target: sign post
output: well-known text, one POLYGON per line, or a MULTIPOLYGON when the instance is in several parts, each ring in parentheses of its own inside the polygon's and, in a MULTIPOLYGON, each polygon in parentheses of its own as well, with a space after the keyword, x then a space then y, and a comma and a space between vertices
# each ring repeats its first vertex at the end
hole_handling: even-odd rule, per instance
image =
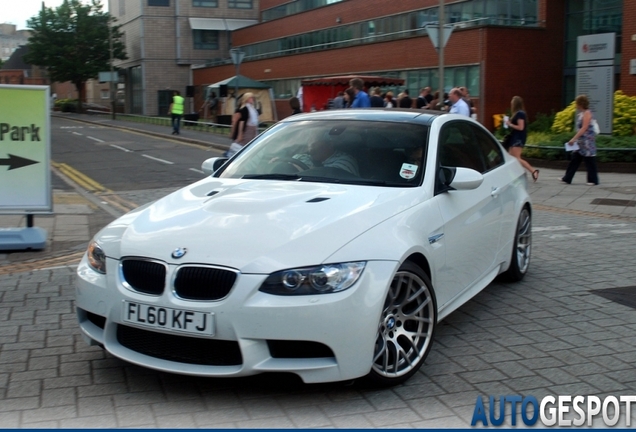
POLYGON ((237 48, 231 48, 230 51, 231 57, 236 69, 235 86, 235 90, 234 97, 238 105, 238 85, 240 65, 245 57, 245 52, 237 48))
POLYGON ((23 228, 0 228, 0 250, 44 249, 46 242, 47 234, 45 230, 33 226, 33 213, 50 214, 52 210, 52 195, 50 171, 50 90, 48 86, 12 85, 0 85, 0 214, 25 214, 27 218, 27 226, 23 228))
POLYGON ((602 134, 611 134, 613 129, 613 108, 615 43, 616 37, 615 33, 607 33, 594 35, 578 36, 577 41, 576 95, 586 94, 590 101, 590 108, 596 118, 602 134))
POLYGON ((443 103, 444 99, 445 78, 444 75, 444 49, 454 28, 454 24, 444 24, 445 18, 445 11, 444 0, 440 0, 438 10, 439 24, 428 24, 424 26, 430 39, 438 53, 439 61, 439 69, 438 73, 439 77, 439 97, 438 101, 443 103))

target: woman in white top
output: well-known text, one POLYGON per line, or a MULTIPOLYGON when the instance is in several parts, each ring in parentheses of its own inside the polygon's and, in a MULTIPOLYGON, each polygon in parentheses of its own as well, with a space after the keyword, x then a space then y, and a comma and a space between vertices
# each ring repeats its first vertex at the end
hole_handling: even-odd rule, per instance
POLYGON ((235 141, 242 145, 245 145, 255 138, 258 132, 259 116, 258 112, 254 106, 255 97, 251 92, 248 92, 243 95, 241 107, 239 111, 241 115, 238 125, 237 132, 237 137, 235 141))

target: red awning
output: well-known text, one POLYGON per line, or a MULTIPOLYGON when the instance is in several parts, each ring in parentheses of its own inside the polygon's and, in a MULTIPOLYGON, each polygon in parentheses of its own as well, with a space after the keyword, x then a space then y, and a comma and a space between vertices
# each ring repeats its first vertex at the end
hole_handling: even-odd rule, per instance
POLYGON ((376 86, 381 87, 388 86, 403 85, 405 80, 398 78, 380 76, 362 75, 347 75, 345 76, 336 76, 302 80, 301 83, 302 86, 310 86, 325 85, 329 86, 340 85, 344 85, 348 86, 349 82, 352 78, 361 78, 364 82, 364 87, 367 88, 376 86))

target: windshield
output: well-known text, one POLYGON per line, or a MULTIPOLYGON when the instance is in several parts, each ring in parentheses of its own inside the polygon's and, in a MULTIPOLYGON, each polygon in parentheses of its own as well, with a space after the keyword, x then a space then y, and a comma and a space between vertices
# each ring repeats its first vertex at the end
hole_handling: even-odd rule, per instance
POLYGON ((421 183, 427 150, 428 128, 423 125, 393 122, 345 120, 337 121, 332 120, 312 120, 278 124, 263 133, 216 175, 220 177, 324 182, 402 187, 413 187, 421 183))

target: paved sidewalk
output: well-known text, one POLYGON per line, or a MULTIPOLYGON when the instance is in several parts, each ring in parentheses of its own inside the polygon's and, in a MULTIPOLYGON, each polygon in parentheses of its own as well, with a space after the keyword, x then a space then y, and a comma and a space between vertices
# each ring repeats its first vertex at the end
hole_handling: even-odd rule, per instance
MULTIPOLYGON (((46 249, 42 251, 0 252, 0 274, 65 264, 69 262, 78 261, 88 242, 97 231, 115 218, 116 214, 108 213, 86 194, 54 188, 54 215, 35 216, 35 225, 48 231, 48 240, 46 249)), ((530 183, 530 190, 535 208, 540 209, 584 213, 606 217, 636 219, 636 174, 599 173, 601 185, 590 187, 585 184, 585 171, 577 173, 571 186, 558 181, 563 172, 553 169, 541 168, 540 177, 537 183, 530 183)), ((181 135, 176 137, 171 134, 171 128, 165 126, 132 122, 124 120, 113 120, 105 116, 70 114, 54 114, 60 117, 78 121, 125 129, 185 142, 209 146, 221 149, 227 149, 232 141, 229 137, 205 131, 182 129, 181 135)), ((18 215, 0 215, 0 227, 15 227, 26 226, 26 217, 18 215)))

